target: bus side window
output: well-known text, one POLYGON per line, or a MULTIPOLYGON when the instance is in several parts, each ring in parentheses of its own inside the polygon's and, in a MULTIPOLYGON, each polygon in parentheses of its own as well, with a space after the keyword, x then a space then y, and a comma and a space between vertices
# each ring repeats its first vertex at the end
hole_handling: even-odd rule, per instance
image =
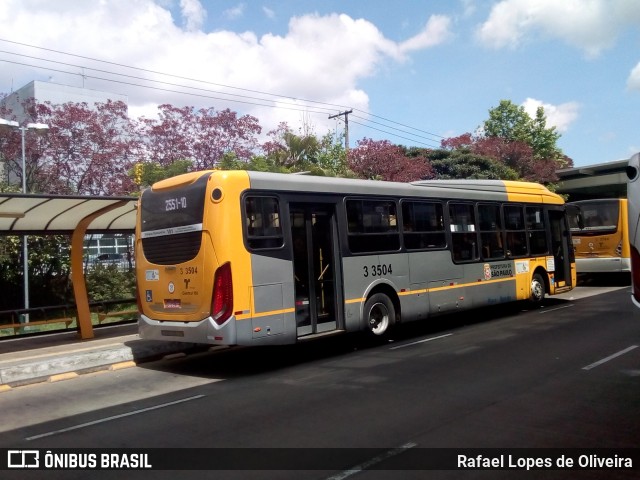
POLYGON ((500 213, 500 206, 495 204, 478 204, 478 210, 480 233, 482 245, 482 257, 485 259, 497 259, 504 258, 505 253, 502 238, 503 232, 502 219, 500 213))
POLYGON ((454 261, 472 261, 478 259, 478 236, 476 232, 474 208, 474 204, 449 203, 450 226, 452 242, 452 253, 454 261))
POLYGON ((270 197, 246 196, 245 201, 246 229, 247 244, 251 249, 260 249, 279 248, 283 246, 284 242, 280 219, 279 205, 278 198, 270 197))
POLYGON ((405 248, 408 250, 414 250, 444 248, 446 244, 445 231, 443 223, 443 211, 442 204, 435 202, 430 202, 408 201, 402 201, 403 225, 403 233, 405 248))
POLYGON ((346 203, 346 207, 348 230, 348 243, 350 251, 354 253, 367 253, 400 250, 400 236, 397 219, 396 204, 394 200, 371 200, 349 199, 346 203))
POLYGON ((544 212, 542 207, 526 207, 526 221, 531 255, 543 255, 548 253, 549 249, 548 250, 547 240, 544 217, 544 212))
POLYGON ((519 206, 504 206, 504 217, 506 230, 507 250, 507 255, 511 257, 525 256, 528 252, 524 218, 523 207, 519 206))

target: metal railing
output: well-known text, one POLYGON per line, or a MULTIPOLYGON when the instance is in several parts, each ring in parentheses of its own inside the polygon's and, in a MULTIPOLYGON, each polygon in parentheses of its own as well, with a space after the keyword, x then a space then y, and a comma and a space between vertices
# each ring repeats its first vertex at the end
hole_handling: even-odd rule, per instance
MULTIPOLYGON (((77 312, 74 304, 62 305, 0 311, 0 339, 4 338, 30 334, 50 333, 77 329, 77 312)), ((108 323, 130 323, 136 321, 138 312, 135 298, 90 302, 89 304, 93 325, 97 326, 108 323)))

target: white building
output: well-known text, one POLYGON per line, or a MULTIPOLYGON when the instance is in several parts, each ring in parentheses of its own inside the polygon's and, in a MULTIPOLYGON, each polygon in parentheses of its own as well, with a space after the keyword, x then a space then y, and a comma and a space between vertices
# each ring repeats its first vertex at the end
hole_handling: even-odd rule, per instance
POLYGON ((109 100, 116 101, 121 101, 127 104, 129 99, 126 95, 83 88, 40 81, 33 81, 11 93, 5 98, 0 100, 0 104, 10 108, 15 116, 15 120, 22 122, 25 118, 21 103, 25 100, 32 98, 38 103, 50 102, 55 105, 67 103, 81 103, 85 102, 90 108, 97 103, 105 103, 109 100))

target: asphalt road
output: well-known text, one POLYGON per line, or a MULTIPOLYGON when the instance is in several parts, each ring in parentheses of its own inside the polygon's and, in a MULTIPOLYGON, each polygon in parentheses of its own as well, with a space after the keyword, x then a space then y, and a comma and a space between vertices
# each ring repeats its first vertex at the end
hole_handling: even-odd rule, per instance
MULTIPOLYGON (((638 447, 640 436, 640 315, 631 304, 628 287, 582 298, 576 289, 573 297, 549 299, 543 309, 529 311, 505 307, 444 317, 424 325, 403 327, 389 341, 370 341, 360 335, 330 339, 295 346, 225 350, 152 363, 122 371, 85 375, 67 382, 20 387, 0 397, 0 448, 27 449, 189 448, 246 449, 239 458, 238 450, 194 451, 195 461, 200 453, 206 465, 225 465, 223 455, 244 460, 248 468, 276 468, 281 454, 293 467, 307 454, 318 454, 327 467, 322 470, 211 470, 207 472, 181 472, 177 478, 299 479, 476 478, 640 478, 640 462, 637 451, 633 472, 622 469, 570 470, 477 470, 457 471, 411 470, 411 465, 428 466, 442 458, 481 448, 483 456, 514 452, 526 458, 545 454, 547 448, 574 449, 577 455, 596 448, 600 457, 638 447)), ((87 470, 1 472, 3 478, 87 478, 87 470)), ((176 478, 176 471, 128 472, 109 470, 89 473, 92 478, 176 478)))

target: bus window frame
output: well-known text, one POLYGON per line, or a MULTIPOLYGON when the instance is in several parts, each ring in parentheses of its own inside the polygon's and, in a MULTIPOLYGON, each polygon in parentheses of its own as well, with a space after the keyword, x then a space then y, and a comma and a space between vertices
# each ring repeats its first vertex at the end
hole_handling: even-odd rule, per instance
POLYGON ((344 216, 344 236, 345 246, 350 256, 359 256, 400 253, 403 251, 400 207, 399 202, 399 198, 395 197, 381 196, 374 195, 370 196, 354 195, 344 195, 342 202, 342 213, 344 216), (393 204, 395 208, 396 227, 395 232, 361 233, 351 233, 350 231, 348 203, 352 201, 365 202, 373 203, 374 202, 389 202, 393 204), (397 236, 397 249, 381 249, 362 251, 354 251, 351 246, 350 239, 357 236, 370 238, 393 235, 395 233, 397 236))
POLYGON ((481 245, 477 222, 477 201, 467 201, 460 199, 451 199, 446 202, 446 223, 445 227, 449 239, 448 243, 453 264, 463 264, 476 263, 481 261, 480 249, 481 245), (474 221, 466 226, 473 225, 472 231, 467 229, 454 232, 452 229, 454 225, 451 218, 451 205, 457 205, 470 206, 474 221), (472 241, 470 250, 471 254, 470 258, 458 258, 456 254, 456 245, 454 241, 454 234, 460 234, 471 237, 475 237, 475 247, 472 241))
MULTIPOLYGON (((530 257, 530 251, 528 241, 526 225, 525 206, 527 205, 520 203, 503 203, 503 219, 505 235, 505 241, 506 257, 509 259, 530 257), (506 210, 510 208, 519 208, 520 210, 522 222, 522 228, 509 228, 507 220, 507 214, 506 210), (509 234, 517 234, 515 233, 522 234, 524 240, 523 243, 525 251, 519 254, 514 254, 510 248, 511 244, 509 240, 511 238, 509 234)), ((539 205, 537 204, 526 204, 529 205, 539 205)))
POLYGON ((445 214, 445 203, 437 199, 421 198, 401 198, 399 203, 400 205, 399 212, 400 216, 401 234, 402 247, 403 251, 410 252, 446 250, 450 248, 449 239, 447 236, 447 232, 445 214), (440 208, 440 212, 438 212, 441 216, 440 220, 442 229, 433 231, 425 230, 407 230, 407 222, 405 218, 404 206, 410 204, 425 204, 434 205, 440 208), (421 246, 417 248, 408 247, 405 239, 407 234, 412 235, 437 235, 442 234, 443 243, 441 245, 425 246, 421 246))
MULTIPOLYGON (((503 260, 507 257, 507 253, 505 233, 505 228, 503 211, 504 203, 502 202, 478 201, 476 203, 476 214, 480 246, 480 258, 485 261, 498 261, 503 260), (498 219, 500 223, 495 229, 484 229, 480 219, 480 206, 490 206, 498 208, 498 219), (485 255, 485 243, 483 240, 483 234, 489 234, 491 233, 497 234, 496 239, 497 237, 502 250, 502 254, 497 256, 485 255)), ((488 249, 492 249, 489 245, 488 249)))
POLYGON ((241 195, 242 226, 243 228, 243 239, 246 250, 250 252, 261 252, 279 250, 285 249, 286 242, 286 224, 283 220, 283 199, 278 195, 271 193, 264 192, 248 191, 241 195), (249 235, 249 218, 247 208, 247 200, 250 198, 262 198, 260 199, 270 198, 276 200, 280 235, 249 235), (280 238, 280 244, 276 246, 272 246, 258 247, 251 245, 250 241, 257 239, 277 239, 280 238))

